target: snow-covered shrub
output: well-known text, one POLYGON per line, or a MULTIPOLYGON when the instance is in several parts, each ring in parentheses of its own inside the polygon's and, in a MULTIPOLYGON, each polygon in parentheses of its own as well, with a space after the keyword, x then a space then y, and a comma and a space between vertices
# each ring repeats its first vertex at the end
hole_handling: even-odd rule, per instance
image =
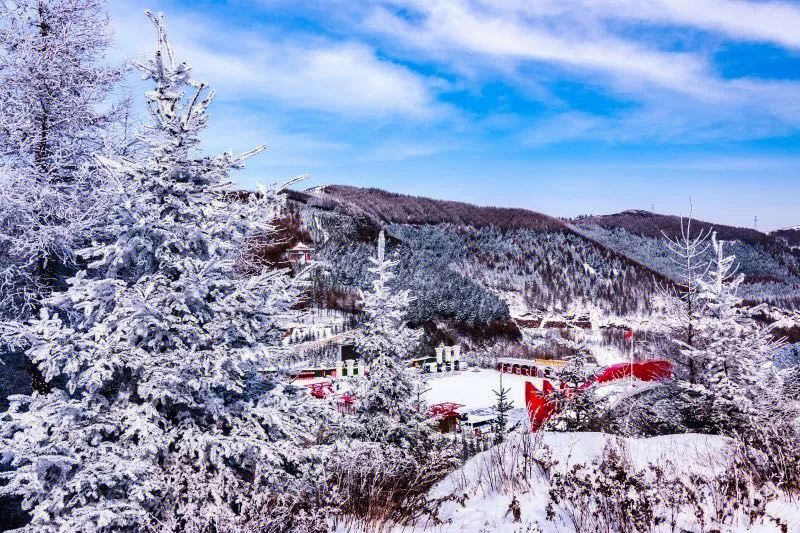
POLYGON ((328 491, 337 508, 336 521, 350 525, 359 524, 368 529, 375 528, 382 524, 410 524, 430 515, 436 503, 428 498, 430 488, 458 466, 457 450, 439 435, 428 430, 420 432, 419 436, 405 446, 390 445, 385 442, 372 442, 356 440, 335 448, 326 467, 328 491))
POLYGON ((565 394, 566 391, 553 391, 549 397, 561 408, 546 422, 545 430, 556 431, 605 431, 608 425, 607 412, 609 405, 607 399, 599 397, 595 386, 590 386, 574 396, 565 394))
MULTIPOLYGON (((781 475, 770 470, 776 463, 774 458, 768 458, 766 454, 755 449, 740 439, 734 438, 727 446, 722 457, 707 457, 709 474, 701 475, 697 474, 690 477, 691 482, 699 497, 711 525, 718 527, 726 525, 744 525, 750 528, 757 525, 768 524, 776 526, 780 531, 787 531, 786 526, 780 519, 771 515, 767 510, 767 505, 778 497, 782 489, 786 495, 797 489, 785 485, 782 487, 775 483, 781 475)), ((796 462, 793 466, 797 472, 796 462)))
POLYGON ((621 533, 653 531, 665 519, 657 514, 657 507, 660 502, 657 488, 648 482, 644 472, 636 472, 632 467, 623 447, 609 443, 599 458, 591 463, 578 463, 565 472, 556 472, 551 476, 547 512, 548 521, 564 516, 576 532, 590 532, 621 533))
POLYGON ((558 463, 549 447, 542 443, 542 433, 517 432, 500 444, 492 447, 482 453, 470 462, 469 470, 461 469, 453 479, 452 490, 453 495, 480 493, 484 494, 499 493, 510 495, 527 492, 537 483, 549 478, 552 470, 558 463))
POLYGON ((751 423, 748 432, 738 435, 734 442, 733 450, 735 455, 757 481, 760 486, 772 485, 788 494, 800 494, 800 415, 797 410, 785 409, 770 420, 759 419, 751 423))
POLYGON ((786 396, 800 402, 800 342, 785 346, 773 354, 773 364, 783 377, 784 391, 786 396))
POLYGON ((601 426, 603 431, 617 435, 635 437, 665 435, 694 431, 710 426, 708 415, 710 411, 703 403, 706 399, 704 395, 680 387, 675 380, 669 380, 652 389, 647 390, 629 398, 616 408, 605 412, 601 426))
POLYGON ((800 401, 800 365, 795 366, 787 369, 783 372, 784 389, 784 393, 787 397, 795 400, 796 401, 800 401))
POLYGON ((773 525, 785 528, 783 522, 767 512, 767 505, 778 496, 773 485, 765 482, 756 475, 741 447, 735 443, 718 456, 707 456, 707 464, 697 465, 699 470, 688 475, 680 475, 672 462, 667 460, 638 469, 634 467, 625 446, 620 443, 608 442, 601 456, 590 462, 575 464, 565 472, 557 471, 551 475, 547 511, 548 520, 565 522, 577 532, 636 533, 659 531, 707 530, 718 531, 740 526, 773 525))
POLYGON ((160 16, 151 16, 159 36, 155 55, 138 66, 156 87, 146 95, 153 121, 146 138, 147 156, 137 160, 101 160, 120 186, 119 201, 106 212, 103 238, 80 252, 88 266, 68 281, 66 289, 47 298, 38 320, 3 324, 3 333, 22 348, 50 382, 66 381, 49 394, 12 397, 10 410, 0 418, 0 452, 5 470, 0 475, 0 494, 21 498, 35 531, 132 531, 160 527, 214 531, 232 515, 241 516, 253 494, 262 494, 269 520, 294 530, 307 505, 311 486, 304 477, 318 475, 313 439, 317 418, 306 397, 265 377, 259 390, 248 390, 249 378, 265 366, 280 364, 279 331, 284 321, 295 317, 290 309, 299 294, 294 280, 281 271, 261 271, 250 276, 242 274, 243 249, 251 237, 267 233, 277 197, 270 189, 233 206, 229 200, 228 173, 250 155, 203 157, 195 153, 213 95, 204 84, 191 80, 189 66, 174 59, 160 16), (187 88, 195 89, 191 98, 183 96, 187 88))

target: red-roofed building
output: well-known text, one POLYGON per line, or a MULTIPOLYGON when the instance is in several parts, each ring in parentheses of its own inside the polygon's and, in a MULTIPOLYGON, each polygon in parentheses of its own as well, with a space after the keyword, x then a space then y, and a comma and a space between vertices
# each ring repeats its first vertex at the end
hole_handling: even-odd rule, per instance
POLYGON ((312 257, 313 249, 302 242, 299 242, 287 250, 287 259, 293 264, 302 265, 312 261, 312 257))

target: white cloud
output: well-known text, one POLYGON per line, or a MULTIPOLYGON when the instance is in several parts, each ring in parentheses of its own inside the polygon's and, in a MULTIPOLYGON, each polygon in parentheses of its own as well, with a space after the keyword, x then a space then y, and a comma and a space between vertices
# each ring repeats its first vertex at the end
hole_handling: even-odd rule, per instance
MULTIPOLYGON (((293 110, 323 111, 313 116, 321 137, 335 135, 337 117, 372 122, 373 131, 392 123, 394 140, 369 139, 358 160, 377 160, 419 157, 441 149, 442 138, 424 146, 401 121, 422 124, 432 121, 466 135, 509 132, 529 146, 576 140, 601 140, 611 143, 644 142, 694 143, 718 139, 744 140, 789 134, 800 128, 800 82, 750 78, 724 79, 716 72, 706 40, 678 48, 668 41, 660 42, 660 30, 678 27, 681 35, 695 29, 716 31, 735 38, 764 40, 792 47, 800 40, 789 27, 800 27, 800 6, 776 2, 746 2, 739 0, 554 0, 490 2, 486 0, 387 0, 376 7, 345 1, 308 7, 310 16, 329 20, 346 40, 299 33, 288 28, 238 27, 181 9, 168 12, 168 26, 178 55, 189 60, 196 76, 218 89, 219 99, 290 108, 285 116, 294 116, 293 110), (443 103, 443 95, 465 92, 478 97, 485 86, 499 81, 515 87, 524 98, 537 101, 543 110, 528 115, 496 100, 494 109, 478 109, 443 103), (620 103, 620 109, 593 113, 590 106, 572 110, 570 96, 553 87, 562 81, 578 82, 583 90, 620 103), (404 65, 399 59, 434 67, 425 74, 404 65), (650 24, 656 32, 638 32, 650 24)), ((116 8, 122 47, 139 54, 150 49, 152 30, 143 16, 127 3, 116 8)))
POLYGON ((505 0, 502 4, 504 11, 534 18, 559 17, 582 21, 612 19, 642 22, 661 25, 677 25, 723 34, 738 40, 745 40, 769 42, 790 48, 800 48, 800 34, 797 30, 800 25, 800 5, 791 2, 767 0, 756 1, 736 0, 539 0, 535 2, 524 0, 505 0))
POLYGON ((417 142, 401 140, 394 140, 381 143, 375 147, 368 150, 362 155, 358 156, 357 160, 361 162, 378 162, 397 161, 431 156, 443 152, 452 151, 457 148, 457 144, 443 143, 434 141, 428 142, 417 142))
POLYGON ((593 9, 610 18, 633 19, 656 23, 667 23, 689 26, 708 31, 718 32, 737 39, 771 42, 785 47, 800 48, 800 6, 787 2, 764 1, 718 0, 622 0, 597 0, 589 2, 574 2, 576 9, 593 9))
MULTIPOLYGON (((440 80, 426 78, 401 65, 379 57, 374 49, 358 41, 335 41, 306 36, 278 37, 274 40, 252 30, 235 30, 202 18, 181 13, 170 13, 167 19, 167 28, 177 56, 186 60, 193 68, 193 76, 214 86, 222 98, 237 100, 250 97, 277 102, 291 107, 334 113, 350 117, 371 118, 399 116, 415 119, 431 119, 446 113, 446 106, 437 103, 435 90, 440 80)), ((139 56, 150 51, 152 44, 152 30, 140 12, 127 6, 118 6, 113 15, 117 22, 118 46, 130 55, 139 56)))
POLYGON ((688 51, 675 51, 669 42, 659 42, 659 32, 636 35, 639 27, 608 22, 613 20, 642 21, 658 25, 689 25, 699 29, 714 29, 744 38, 759 36, 788 44, 792 42, 782 18, 800 23, 800 7, 770 2, 757 3, 714 0, 707 2, 687 2, 683 0, 544 0, 537 2, 490 2, 478 0, 391 0, 368 15, 367 24, 376 35, 401 42, 407 53, 434 58, 442 68, 463 73, 465 61, 474 72, 474 64, 480 61, 485 82, 501 78, 522 88, 524 76, 577 81, 597 92, 608 93, 626 103, 625 109, 609 116, 569 110, 569 102, 537 95, 552 111, 560 110, 557 118, 541 119, 535 128, 522 136, 528 144, 544 144, 575 139, 598 139, 613 142, 628 142, 646 139, 673 142, 689 142, 719 138, 748 139, 787 133, 800 127, 800 82, 750 78, 722 79, 714 68, 709 51, 695 45, 688 51))
MULTIPOLYGON (((744 91, 742 95, 749 94, 754 99, 750 102, 740 101, 710 105, 704 102, 688 99, 672 98, 662 95, 655 96, 636 105, 608 115, 602 115, 570 110, 558 112, 535 120, 517 136, 522 144, 535 147, 577 141, 599 141, 611 144, 625 144, 660 143, 686 145, 719 141, 749 141, 766 137, 792 134, 800 125, 800 117, 796 110, 784 109, 779 101, 770 102, 756 95, 767 95, 773 88, 759 86, 752 91, 744 91)), ((782 88, 779 92, 789 91, 800 92, 800 84, 794 84, 792 88, 782 88)))
POLYGON ((610 74, 618 84, 626 87, 654 85, 697 96, 711 97, 705 86, 696 82, 707 76, 708 68, 707 60, 696 54, 658 51, 582 25, 552 25, 551 21, 538 18, 525 18, 518 11, 499 8, 479 7, 469 2, 432 0, 421 4, 411 2, 424 16, 411 22, 388 9, 378 7, 368 19, 368 25, 375 31, 402 39, 407 45, 439 53, 454 52, 485 55, 490 62, 505 58, 556 64, 574 71, 610 74))

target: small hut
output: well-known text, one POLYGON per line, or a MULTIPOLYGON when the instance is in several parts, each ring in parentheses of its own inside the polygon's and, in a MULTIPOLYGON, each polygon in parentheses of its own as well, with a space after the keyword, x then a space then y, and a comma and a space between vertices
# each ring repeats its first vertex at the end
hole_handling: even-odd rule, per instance
POLYGON ((303 242, 299 242, 287 250, 287 260, 294 265, 303 265, 312 261, 313 249, 304 243, 303 242))

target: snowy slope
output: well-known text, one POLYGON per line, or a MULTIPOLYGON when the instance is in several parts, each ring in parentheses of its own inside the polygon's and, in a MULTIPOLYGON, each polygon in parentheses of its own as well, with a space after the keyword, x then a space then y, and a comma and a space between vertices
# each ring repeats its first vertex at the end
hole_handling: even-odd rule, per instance
MULTIPOLYGON (((440 516, 446 525, 419 524, 416 528, 397 529, 397 531, 466 532, 503 532, 536 531, 537 524, 544 533, 573 531, 567 522, 546 520, 545 509, 548 499, 549 484, 543 475, 534 476, 529 489, 515 490, 492 487, 499 476, 495 466, 500 463, 509 475, 518 470, 522 459, 519 450, 523 439, 528 439, 530 445, 537 446, 536 440, 529 435, 516 435, 509 442, 475 456, 460 469, 448 476, 431 491, 431 496, 437 498, 459 493, 467 497, 464 503, 449 501, 441 505, 440 516), (522 512, 522 523, 514 523, 505 515, 513 493, 517 494, 522 512)), ((635 468, 643 468, 649 463, 662 463, 668 459, 683 477, 691 473, 707 475, 722 468, 721 462, 708 459, 722 457, 727 440, 722 437, 692 434, 684 434, 639 439, 619 438, 627 449, 635 468)), ((590 461, 601 454, 607 442, 618 437, 597 433, 542 433, 541 444, 547 445, 560 463, 554 468, 564 471, 573 465, 590 461)), ((767 510, 785 520, 789 531, 800 531, 800 502, 779 501, 770 505, 767 510)), ((779 531, 771 526, 747 528, 745 524, 739 524, 729 531, 779 531)))

